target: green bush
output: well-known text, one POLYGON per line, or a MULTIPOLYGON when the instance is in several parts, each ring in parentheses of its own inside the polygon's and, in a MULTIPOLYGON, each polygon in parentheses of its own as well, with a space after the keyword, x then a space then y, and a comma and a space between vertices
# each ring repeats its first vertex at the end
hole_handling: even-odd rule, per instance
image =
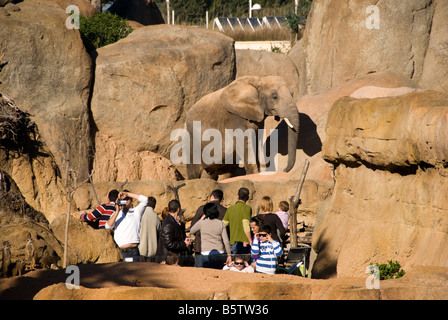
POLYGON ((130 34, 134 30, 128 26, 125 19, 106 11, 106 12, 95 14, 91 19, 80 15, 80 31, 83 42, 88 52, 89 52, 112 43, 114 43, 130 34))
POLYGON ((394 279, 402 277, 405 273, 405 271, 401 269, 400 271, 401 266, 398 261, 392 262, 392 260, 388 260, 388 264, 380 264, 376 263, 377 268, 378 267, 380 275, 380 280, 390 279, 394 279))

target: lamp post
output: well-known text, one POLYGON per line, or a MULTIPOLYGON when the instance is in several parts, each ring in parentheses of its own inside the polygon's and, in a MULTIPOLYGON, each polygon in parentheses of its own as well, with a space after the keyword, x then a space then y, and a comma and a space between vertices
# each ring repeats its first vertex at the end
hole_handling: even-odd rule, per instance
POLYGON ((252 0, 249 0, 249 18, 253 17, 252 16, 252 11, 255 10, 260 10, 261 8, 262 7, 258 4, 254 4, 252 7, 252 0))

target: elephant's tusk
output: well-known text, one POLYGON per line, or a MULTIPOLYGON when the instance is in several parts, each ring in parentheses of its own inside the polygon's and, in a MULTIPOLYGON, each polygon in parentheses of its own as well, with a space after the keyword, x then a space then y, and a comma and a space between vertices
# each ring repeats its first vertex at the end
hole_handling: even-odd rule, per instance
POLYGON ((292 129, 294 129, 294 127, 288 119, 289 118, 284 118, 284 120, 288 126, 292 129))

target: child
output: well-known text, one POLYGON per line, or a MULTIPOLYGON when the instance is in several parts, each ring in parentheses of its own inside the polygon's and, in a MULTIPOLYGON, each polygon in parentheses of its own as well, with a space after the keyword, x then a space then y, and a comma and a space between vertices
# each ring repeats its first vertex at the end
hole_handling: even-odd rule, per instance
POLYGON ((283 225, 285 229, 288 229, 289 214, 288 215, 289 205, 287 201, 282 201, 279 203, 279 207, 277 212, 276 213, 279 217, 282 222, 282 226, 283 225))
POLYGON ((223 269, 224 270, 236 271, 246 273, 253 273, 254 271, 253 267, 251 266, 249 266, 248 262, 244 260, 241 256, 236 256, 234 260, 230 264, 226 264, 223 269))
POLYGON ((278 264, 278 259, 283 253, 281 245, 278 241, 273 240, 271 236, 271 229, 269 225, 262 225, 259 229, 258 233, 255 237, 252 245, 251 250, 252 255, 258 255, 258 258, 256 262, 256 266, 255 271, 268 274, 275 274, 276 269, 278 264))

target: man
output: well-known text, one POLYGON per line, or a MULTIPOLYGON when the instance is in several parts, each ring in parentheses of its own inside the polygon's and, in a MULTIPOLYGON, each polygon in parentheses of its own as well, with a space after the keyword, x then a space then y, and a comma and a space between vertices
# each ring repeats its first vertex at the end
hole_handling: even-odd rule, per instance
POLYGON ((148 197, 148 204, 143 214, 141 222, 139 251, 142 259, 142 261, 149 261, 154 262, 155 257, 157 249, 157 244, 161 228, 161 221, 157 215, 154 211, 156 204, 156 199, 153 197, 148 197))
MULTIPOLYGON (((221 205, 221 201, 223 200, 223 192, 218 189, 211 192, 209 199, 209 202, 215 203, 219 213, 217 219, 222 221, 227 209, 227 208, 221 205)), ((200 254, 201 252, 201 234, 199 230, 195 235, 194 247, 195 255, 195 267, 202 267, 200 254)), ((198 209, 191 223, 191 228, 200 220, 201 220, 204 215, 204 204, 198 208, 198 209)))
POLYGON ((188 249, 191 244, 191 238, 186 238, 184 225, 179 222, 178 217, 180 209, 180 203, 176 200, 171 200, 168 205, 168 214, 162 224, 162 228, 159 239, 156 256, 156 262, 169 264, 190 265, 188 254, 188 249))
POLYGON ((251 238, 249 221, 250 221, 252 213, 251 207, 246 204, 249 198, 249 190, 243 187, 238 190, 238 199, 236 203, 228 208, 222 222, 229 226, 230 232, 230 244, 232 247, 232 253, 237 254, 250 254, 250 246, 243 243, 246 242, 251 244, 252 240, 251 238))
POLYGON ((115 211, 105 225, 106 229, 114 229, 114 239, 121 251, 124 261, 140 261, 140 256, 138 247, 140 240, 139 233, 142 215, 148 203, 148 199, 147 196, 135 194, 125 190, 124 192, 120 192, 118 198, 117 202, 121 200, 126 200, 124 205, 117 203, 115 211), (139 203, 136 208, 132 208, 132 199, 137 199, 139 203))
POLYGON ((119 193, 117 190, 111 190, 108 194, 108 202, 99 206, 94 210, 90 214, 83 210, 79 212, 81 221, 86 222, 91 226, 96 229, 104 229, 106 223, 110 217, 116 210, 115 203, 119 193))

